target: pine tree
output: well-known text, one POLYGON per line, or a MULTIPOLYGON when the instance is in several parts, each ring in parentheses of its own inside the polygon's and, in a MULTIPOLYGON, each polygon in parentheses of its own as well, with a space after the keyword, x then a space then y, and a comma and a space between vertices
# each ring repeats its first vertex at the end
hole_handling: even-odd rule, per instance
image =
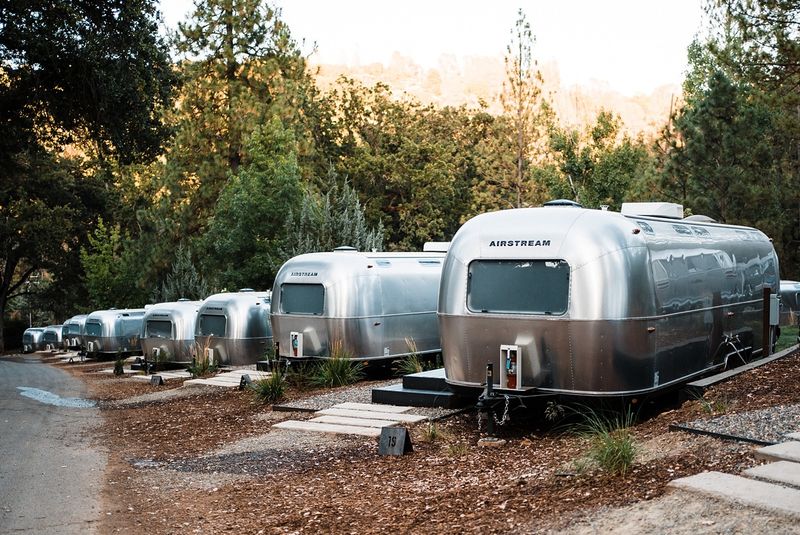
POLYGON ((177 249, 176 256, 170 271, 160 286, 154 290, 151 296, 151 302, 172 302, 182 298, 193 300, 201 300, 206 298, 211 292, 208 285, 198 272, 193 262, 190 249, 181 243, 177 249))
POLYGON ((375 228, 369 228, 357 193, 346 180, 340 188, 335 171, 331 168, 328 178, 330 188, 324 196, 309 192, 305 193, 299 210, 291 213, 286 221, 286 239, 283 249, 283 256, 287 259, 297 255, 311 252, 330 251, 339 246, 349 246, 361 251, 381 251, 383 244, 383 229, 380 224, 375 228))

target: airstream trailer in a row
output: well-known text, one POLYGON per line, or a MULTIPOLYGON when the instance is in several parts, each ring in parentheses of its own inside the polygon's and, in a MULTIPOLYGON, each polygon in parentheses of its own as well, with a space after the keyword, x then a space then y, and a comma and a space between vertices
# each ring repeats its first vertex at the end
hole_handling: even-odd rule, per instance
POLYGON ((745 359, 763 354, 763 288, 778 289, 779 263, 770 240, 762 232, 748 227, 683 220, 681 205, 665 206, 675 217, 651 216, 665 208, 661 203, 624 204, 622 213, 561 206, 508 210, 479 215, 463 225, 452 241, 443 270, 438 307, 447 383, 477 392, 485 381, 487 362, 496 365, 495 383, 509 390, 589 396, 623 396, 659 390, 726 364, 727 358, 745 359))
POLYGON ((45 349, 55 350, 58 349, 62 349, 63 345, 63 341, 62 325, 51 325, 44 328, 42 342, 45 349))
POLYGON ((63 332, 64 346, 68 349, 80 350, 84 348, 83 337, 83 331, 85 322, 87 315, 77 315, 64 322, 62 330, 63 332))
POLYGON ((800 282, 788 280, 782 280, 780 283, 780 326, 797 325, 800 320, 798 316, 800 313, 800 282))
POLYGON ((39 351, 45 348, 42 340, 44 333, 44 328, 29 328, 24 331, 22 339, 23 345, 23 352, 26 353, 39 351))
POLYGON ((185 299, 175 302, 170 302, 154 304, 147 309, 144 316, 141 338, 142 351, 148 359, 161 360, 183 363, 190 363, 194 354, 196 321, 201 302, 185 299))
POLYGON ((88 354, 93 355, 111 356, 119 353, 126 354, 137 354, 141 353, 139 338, 141 334, 143 320, 145 309, 111 309, 93 312, 85 318, 84 333, 84 341, 88 354))
POLYGON ((329 358, 334 344, 341 344, 341 348, 357 360, 391 359, 408 355, 414 350, 420 354, 440 352, 439 332, 436 316, 436 301, 444 256, 443 252, 403 253, 362 253, 350 248, 340 248, 334 251, 300 255, 287 261, 278 272, 273 288, 273 308, 271 319, 280 357, 291 359, 314 358, 329 358))
POLYGON ((210 360, 218 364, 235 365, 253 364, 271 354, 273 350, 272 343, 272 333, 269 321, 270 307, 270 292, 257 292, 246 288, 238 292, 216 294, 207 298, 199 308, 195 329, 195 339, 198 351, 203 351, 210 356, 210 360))

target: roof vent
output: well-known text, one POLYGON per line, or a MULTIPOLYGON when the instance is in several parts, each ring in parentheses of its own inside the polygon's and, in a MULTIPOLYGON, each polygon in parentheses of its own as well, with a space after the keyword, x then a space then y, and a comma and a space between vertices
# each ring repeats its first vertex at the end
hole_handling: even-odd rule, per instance
POLYGON ((545 203, 541 206, 548 207, 568 207, 583 208, 582 205, 577 202, 567 199, 555 199, 557 200, 552 200, 545 203))
POLYGON ((661 202, 633 202, 631 203, 622 203, 621 214, 629 216, 647 216, 662 217, 674 219, 683 219, 683 206, 675 203, 661 202))
POLYGON ((358 251, 355 247, 347 246, 340 246, 335 248, 334 249, 335 252, 358 252, 358 251))
POLYGON ((450 242, 425 242, 423 248, 423 252, 437 252, 446 253, 449 248, 450 242))

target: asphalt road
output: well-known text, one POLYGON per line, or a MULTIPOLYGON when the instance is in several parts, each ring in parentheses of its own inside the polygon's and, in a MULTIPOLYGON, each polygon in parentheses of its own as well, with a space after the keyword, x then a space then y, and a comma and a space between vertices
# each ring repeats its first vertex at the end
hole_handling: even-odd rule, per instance
POLYGON ((66 398, 79 398, 85 394, 83 383, 61 370, 41 363, 35 356, 0 358, 0 534, 24 533, 51 534, 92 533, 95 521, 100 513, 100 498, 107 455, 91 439, 92 430, 101 418, 99 409, 56 406, 23 396, 19 387, 35 388, 66 398))

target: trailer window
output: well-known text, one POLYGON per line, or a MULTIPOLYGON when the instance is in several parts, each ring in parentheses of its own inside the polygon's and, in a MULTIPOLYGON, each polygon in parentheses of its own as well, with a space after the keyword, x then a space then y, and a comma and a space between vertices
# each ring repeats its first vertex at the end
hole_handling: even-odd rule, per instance
POLYGON ((146 323, 146 337, 163 338, 172 338, 172 322, 168 320, 148 320, 146 323))
POLYGON ((305 314, 320 315, 323 313, 324 301, 324 286, 320 284, 292 284, 289 283, 281 285, 281 312, 289 314, 305 314))
POLYGON ((88 321, 85 325, 85 331, 87 335, 92 336, 98 336, 96 337, 102 336, 102 327, 100 323, 88 323, 88 321))
POLYGON ((226 331, 226 316, 220 315, 200 314, 198 320, 198 326, 197 331, 199 336, 210 336, 225 337, 226 331))
POLYGON ((470 263, 467 301, 469 309, 474 312, 513 313, 526 314, 561 315, 567 311, 568 302, 570 269, 568 264, 562 260, 481 260, 470 263))
POLYGON ((67 324, 69 325, 65 325, 64 329, 67 334, 80 334, 80 325, 78 324, 67 324))

